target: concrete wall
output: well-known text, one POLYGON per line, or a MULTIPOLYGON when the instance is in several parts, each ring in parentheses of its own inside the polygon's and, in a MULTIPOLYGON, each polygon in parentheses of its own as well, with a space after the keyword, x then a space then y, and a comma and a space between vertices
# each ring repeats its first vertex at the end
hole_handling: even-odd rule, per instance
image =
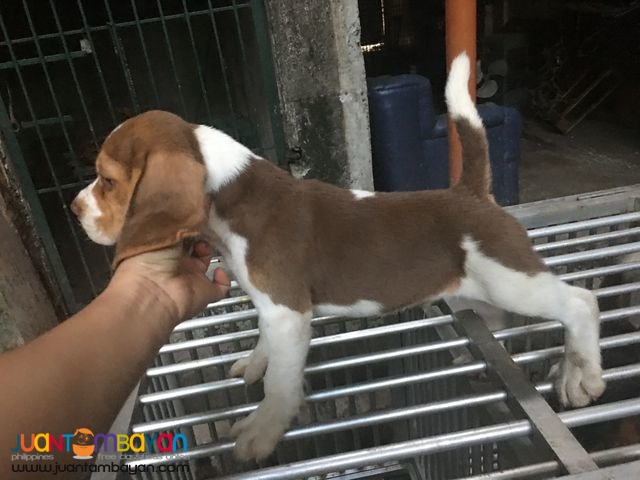
POLYGON ((0 351, 9 350, 29 341, 53 327, 57 324, 56 316, 52 305, 24 247, 17 232, 13 227, 9 220, 2 197, 0 197, 0 242, 2 246, 0 250, 0 351))
POLYGON ((299 177, 319 179, 342 186, 373 189, 373 182, 366 82, 363 58, 360 49, 360 25, 356 0, 331 0, 315 1, 279 0, 266 2, 286 139, 289 151, 288 162, 293 174, 299 177))
MULTIPOLYGON (((24 222, 26 213, 15 205, 19 196, 14 187, 14 182, 6 168, 6 151, 0 138, 0 352, 18 347, 57 325, 57 315, 48 293, 45 289, 42 279, 34 267, 31 257, 25 247, 16 224, 17 219, 24 222)), ((32 248, 36 253, 40 250, 35 244, 32 248)))

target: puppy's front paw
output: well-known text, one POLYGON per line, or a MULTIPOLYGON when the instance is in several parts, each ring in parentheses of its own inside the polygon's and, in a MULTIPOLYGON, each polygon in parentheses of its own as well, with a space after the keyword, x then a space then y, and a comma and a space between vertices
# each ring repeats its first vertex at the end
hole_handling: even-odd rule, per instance
POLYGON ((565 407, 584 407, 601 396, 605 390, 606 384, 602 377, 602 370, 599 364, 588 360, 580 356, 574 352, 569 352, 565 356, 559 363, 553 366, 550 375, 556 376, 555 385, 556 390, 560 403, 565 407))
POLYGON ((232 377, 244 377, 245 383, 249 385, 255 383, 263 377, 267 367, 267 359, 263 357, 259 358, 252 353, 251 355, 240 359, 235 362, 230 369, 229 374, 232 377))
POLYGON ((283 435, 288 426, 289 421, 283 420, 289 416, 285 414, 276 407, 272 407, 263 403, 259 407, 256 411, 252 412, 249 416, 235 423, 230 432, 231 436, 236 437, 235 454, 236 458, 242 461, 247 461, 252 459, 259 460, 266 458, 273 452, 278 442, 283 435))

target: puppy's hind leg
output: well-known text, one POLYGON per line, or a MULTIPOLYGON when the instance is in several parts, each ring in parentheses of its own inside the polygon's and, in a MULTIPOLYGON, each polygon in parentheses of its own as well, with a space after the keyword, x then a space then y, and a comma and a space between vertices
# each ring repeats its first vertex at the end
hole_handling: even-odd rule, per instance
POLYGON ((235 423, 231 431, 232 436, 237 437, 235 453, 240 460, 261 459, 271 454, 280 439, 298 412, 304 398, 303 383, 303 372, 311 335, 311 311, 301 313, 280 305, 275 305, 260 312, 261 329, 268 349, 268 364, 264 379, 264 398, 256 410, 244 419, 235 423))
POLYGON ((564 308, 553 318, 562 322, 566 329, 565 355, 562 361, 555 367, 557 371, 556 389, 561 403, 565 406, 584 406, 596 399, 604 392, 606 385, 602 378, 601 359, 599 344, 599 309, 595 296, 588 290, 567 285, 561 282, 565 287, 564 298, 564 308))
POLYGON ((462 281, 458 294, 489 302, 500 308, 522 315, 547 318, 560 321, 565 327, 565 355, 558 368, 556 386, 560 402, 566 406, 583 406, 598 398, 605 391, 605 383, 602 378, 601 359, 599 344, 599 310, 596 298, 590 291, 566 284, 550 272, 544 271, 532 274, 522 272, 506 267, 497 261, 484 255, 478 248, 476 243, 467 238, 462 244, 467 254, 465 262, 465 277, 462 281))

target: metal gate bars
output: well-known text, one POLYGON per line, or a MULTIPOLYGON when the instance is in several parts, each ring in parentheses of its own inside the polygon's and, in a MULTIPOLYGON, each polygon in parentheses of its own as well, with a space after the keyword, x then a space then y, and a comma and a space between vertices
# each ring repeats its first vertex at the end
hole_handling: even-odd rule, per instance
POLYGON ((0 6, 0 125, 5 145, 23 193, 30 206, 34 223, 67 306, 72 312, 92 299, 110 276, 109 256, 104 249, 89 242, 78 228, 66 206, 93 175, 92 163, 102 140, 111 129, 125 119, 143 111, 156 108, 172 111, 192 122, 213 125, 225 131, 266 157, 276 161, 282 152, 283 139, 278 112, 278 102, 263 0, 157 0, 153 1, 73 0, 4 0, 0 6))

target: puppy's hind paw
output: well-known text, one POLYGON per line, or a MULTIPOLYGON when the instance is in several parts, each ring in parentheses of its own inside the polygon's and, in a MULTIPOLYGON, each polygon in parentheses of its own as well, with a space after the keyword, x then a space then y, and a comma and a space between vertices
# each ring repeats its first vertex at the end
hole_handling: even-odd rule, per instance
POLYGON ((602 377, 602 371, 600 366, 582 359, 577 360, 574 355, 568 355, 551 368, 550 375, 555 377, 555 387, 560 403, 565 407, 584 407, 601 396, 606 388, 606 384, 602 377))
POLYGON ((259 409, 253 412, 246 418, 235 423, 230 432, 231 436, 237 437, 234 451, 236 458, 242 461, 259 460, 266 458, 274 451, 277 444, 288 426, 288 422, 286 423, 277 420, 277 415, 275 418, 267 413, 268 408, 261 410, 262 405, 259 409))

